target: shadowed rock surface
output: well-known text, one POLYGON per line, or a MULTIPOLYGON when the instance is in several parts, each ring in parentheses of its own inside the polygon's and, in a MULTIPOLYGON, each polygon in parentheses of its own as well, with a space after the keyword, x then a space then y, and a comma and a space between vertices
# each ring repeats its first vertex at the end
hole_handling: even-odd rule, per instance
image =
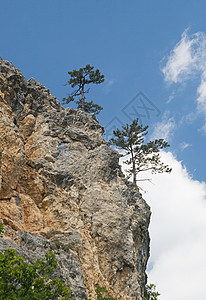
POLYGON ((142 300, 146 281, 145 269, 149 255, 149 237, 148 230, 150 215, 149 208, 136 187, 126 181, 119 165, 119 156, 117 152, 107 145, 102 136, 103 128, 99 124, 94 115, 69 108, 63 108, 52 94, 44 86, 32 79, 26 81, 22 74, 10 63, 0 58, 0 217, 6 226, 4 238, 0 240, 0 251, 5 249, 10 243, 17 248, 19 253, 29 260, 42 255, 49 249, 55 249, 59 263, 58 273, 71 288, 75 299, 84 299, 85 293, 94 295, 95 285, 106 287, 112 296, 125 300, 142 300))

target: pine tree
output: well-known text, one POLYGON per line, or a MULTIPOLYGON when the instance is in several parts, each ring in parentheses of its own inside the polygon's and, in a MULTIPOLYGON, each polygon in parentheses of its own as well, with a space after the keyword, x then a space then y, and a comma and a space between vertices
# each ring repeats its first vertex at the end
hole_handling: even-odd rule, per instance
POLYGON ((67 104, 72 101, 74 101, 74 97, 78 96, 82 96, 79 98, 80 99, 75 101, 77 105, 77 108, 87 112, 92 112, 96 114, 97 114, 103 109, 102 107, 98 105, 93 103, 93 101, 87 102, 85 100, 85 94, 89 92, 89 89, 85 90, 85 86, 91 84, 91 83, 95 84, 99 84, 104 82, 104 75, 101 75, 99 69, 94 70, 93 71, 94 67, 88 64, 86 67, 75 70, 68 72, 69 76, 70 74, 70 78, 67 82, 66 85, 71 85, 72 88, 76 88, 73 93, 66 98, 63 98, 63 103, 67 104))
POLYGON ((112 144, 126 151, 124 155, 130 155, 129 159, 124 162, 132 167, 128 171, 128 177, 133 176, 133 183, 137 183, 137 174, 141 172, 150 170, 152 173, 156 173, 171 172, 171 168, 161 162, 159 150, 170 146, 164 139, 157 139, 153 141, 149 141, 148 143, 144 144, 145 137, 148 133, 148 126, 138 125, 138 118, 133 121, 131 125, 122 126, 122 130, 118 129, 112 132, 116 136, 110 140, 112 144))

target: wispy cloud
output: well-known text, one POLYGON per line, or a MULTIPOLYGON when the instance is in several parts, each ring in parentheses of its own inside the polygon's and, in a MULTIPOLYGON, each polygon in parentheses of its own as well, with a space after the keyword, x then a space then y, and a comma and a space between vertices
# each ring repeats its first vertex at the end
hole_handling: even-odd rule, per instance
POLYGON ((201 83, 197 90, 198 94, 199 95, 197 99, 198 107, 199 112, 206 114, 206 70, 202 73, 201 82, 201 83))
POLYGON ((191 146, 191 144, 184 142, 182 142, 180 146, 181 148, 181 150, 185 150, 187 148, 191 146))
POLYGON ((112 86, 114 85, 115 81, 113 78, 110 78, 106 80, 104 86, 104 90, 107 95, 111 90, 112 86))
POLYGON ((205 123, 203 127, 199 129, 199 131, 206 135, 206 117, 205 119, 205 123))
POLYGON ((171 140, 172 136, 173 136, 176 125, 174 118, 169 116, 169 112, 167 111, 163 116, 162 120, 161 121, 156 123, 156 125, 155 125, 152 133, 151 134, 150 139, 164 139, 167 141, 171 140))
POLYGON ((205 71, 206 65, 206 35, 202 32, 198 32, 194 34, 189 35, 189 31, 187 28, 183 33, 180 41, 176 44, 174 48, 170 53, 167 59, 166 65, 161 69, 165 77, 165 80, 170 83, 174 82, 175 83, 179 82, 179 83, 183 82, 187 80, 193 76, 195 72, 201 72, 205 71))
POLYGON ((179 42, 175 46, 172 50, 169 55, 166 59, 166 64, 160 69, 164 75, 165 81, 169 83, 184 83, 195 76, 200 78, 201 82, 197 89, 197 111, 206 115, 206 34, 203 32, 198 32, 194 34, 189 34, 188 28, 183 33, 179 42))
POLYGON ((198 117, 198 114, 196 112, 192 112, 188 114, 187 114, 184 116, 182 118, 180 122, 180 123, 185 122, 189 124, 193 123, 198 117))
POLYGON ((175 96, 175 92, 173 90, 172 94, 171 94, 166 102, 166 104, 168 104, 173 100, 175 96))
POLYGON ((189 79, 194 73, 202 68, 202 61, 204 57, 205 43, 206 37, 204 33, 200 32, 189 36, 187 28, 183 33, 180 41, 176 44, 174 48, 170 53, 167 59, 166 65, 161 69, 165 77, 165 80, 170 83, 181 83, 189 79))

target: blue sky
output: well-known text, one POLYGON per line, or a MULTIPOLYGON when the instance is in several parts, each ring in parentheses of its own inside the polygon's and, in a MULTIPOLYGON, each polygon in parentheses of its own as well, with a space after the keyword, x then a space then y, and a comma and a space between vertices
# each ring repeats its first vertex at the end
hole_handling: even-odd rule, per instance
POLYGON ((163 58, 168 55, 172 49, 180 39, 183 32, 190 26, 191 33, 206 31, 206 23, 204 14, 206 7, 206 3, 202 1, 132 1, 128 2, 119 0, 103 1, 70 1, 66 0, 20 1, 9 0, 1 2, 1 33, 0 54, 3 58, 13 62, 15 66, 19 68, 27 79, 33 77, 48 87, 55 96, 60 100, 72 90, 63 85, 68 80, 67 72, 75 68, 79 68, 89 63, 99 69, 105 76, 105 83, 100 86, 92 86, 88 99, 92 99, 104 107, 104 111, 99 116, 100 123, 105 126, 116 116, 124 123, 131 121, 122 113, 122 109, 140 90, 161 110, 161 116, 152 115, 149 121, 146 117, 143 122, 152 126, 161 119, 165 111, 177 122, 170 144, 178 159, 183 160, 191 175, 198 180, 205 180, 205 162, 204 158, 205 148, 205 135, 197 132, 203 121, 203 116, 191 124, 178 124, 182 117, 195 110, 195 102, 197 82, 201 78, 195 78, 195 82, 191 81, 184 86, 168 85, 164 80, 164 76, 160 69, 163 62, 163 58), (186 150, 181 150, 181 143, 190 144, 186 150), (166 101, 175 93, 173 100, 168 105, 166 101))
MULTIPOLYGON (((206 36, 206 20, 205 16, 206 4, 205 0, 164 0, 148 1, 104 0, 100 1, 94 0, 41 0, 9 0, 1 2, 1 19, 0 56, 4 59, 10 61, 21 70, 26 79, 32 77, 46 86, 60 100, 72 91, 68 86, 64 86, 68 78, 67 72, 90 64, 98 68, 105 76, 105 84, 92 86, 88 98, 101 105, 105 108, 98 117, 99 121, 109 131, 112 127, 131 122, 123 109, 129 103, 130 114, 136 106, 138 114, 143 114, 142 121, 150 126, 150 138, 163 137, 169 140, 172 156, 167 159, 174 165, 181 162, 181 172, 177 171, 177 176, 184 177, 185 194, 190 183, 198 183, 193 188, 198 190, 206 181, 205 167, 206 133, 206 36), (149 115, 137 107, 142 102, 151 109, 149 115), (139 91, 143 93, 142 98, 138 95, 139 91), (184 176, 190 176, 186 181, 184 176)), ((160 278, 159 285, 163 292, 164 300, 170 299, 164 292, 165 287, 160 278)), ((161 248, 161 234, 157 244, 157 249, 161 248)), ((183 296, 181 300, 187 299, 183 296)), ((180 202, 183 196, 182 192, 180 202)))

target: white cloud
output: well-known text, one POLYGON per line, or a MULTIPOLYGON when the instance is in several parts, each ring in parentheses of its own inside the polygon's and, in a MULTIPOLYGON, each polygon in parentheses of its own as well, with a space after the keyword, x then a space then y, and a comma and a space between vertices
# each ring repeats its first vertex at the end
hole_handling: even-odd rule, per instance
POLYGON ((149 272, 149 282, 157 284, 157 289, 161 294, 160 299, 169 300, 184 300, 205 299, 205 279, 206 261, 205 257, 206 249, 206 183, 193 180, 188 174, 186 169, 175 158, 171 153, 161 152, 162 158, 165 163, 171 166, 173 170, 171 174, 166 173, 153 175, 149 174, 142 174, 142 177, 148 177, 152 178, 153 184, 149 182, 139 182, 140 186, 147 191, 143 196, 151 207, 152 212, 152 216, 150 228, 151 244, 151 251, 150 266, 154 266, 149 272))
POLYGON ((181 40, 177 43, 167 59, 166 65, 161 69, 165 77, 165 80, 170 83, 180 83, 184 82, 189 79, 196 73, 203 72, 206 68, 206 35, 202 32, 198 32, 189 36, 188 29, 186 29, 181 36, 181 40))
POLYGON ((190 39, 188 35, 188 30, 187 30, 183 32, 181 40, 180 40, 171 52, 166 64, 162 69, 162 71, 165 77, 165 80, 171 83, 174 82, 174 83, 181 82, 185 81, 194 71, 196 69, 197 59, 196 51, 196 47, 195 47, 198 42, 199 37, 194 35, 194 39, 190 39))
POLYGON ((165 66, 161 70, 164 75, 165 81, 169 83, 183 83, 197 75, 201 80, 201 84, 197 87, 197 106, 198 112, 202 113, 206 115, 206 34, 203 32, 199 32, 190 35, 187 28, 183 33, 179 42, 175 46, 168 57, 167 57, 165 66))
POLYGON ((152 133, 151 134, 150 139, 164 139, 167 141, 169 141, 173 135, 174 134, 174 130, 176 126, 175 121, 173 117, 169 117, 169 112, 166 112, 163 116, 162 120, 159 122, 157 122, 154 128, 152 133))

